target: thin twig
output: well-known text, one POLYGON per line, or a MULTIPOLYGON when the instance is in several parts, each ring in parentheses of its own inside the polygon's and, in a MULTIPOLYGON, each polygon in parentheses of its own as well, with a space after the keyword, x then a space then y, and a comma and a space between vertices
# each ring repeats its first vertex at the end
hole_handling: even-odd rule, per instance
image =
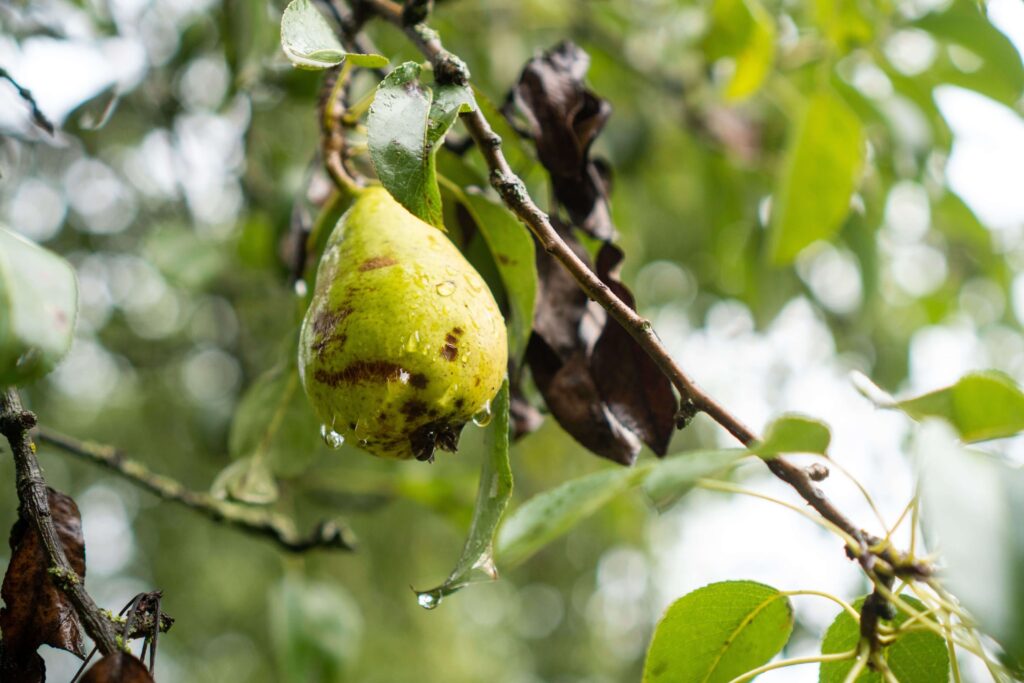
POLYGON ((6 69, 0 67, 0 79, 4 79, 11 83, 16 90, 18 94, 30 107, 31 117, 34 124, 45 131, 51 136, 55 135, 55 126, 45 115, 39 107, 34 97, 30 91, 19 84, 10 74, 6 69))
POLYGON ((35 454, 35 448, 29 433, 36 423, 36 416, 23 408, 18 393, 12 388, 0 393, 0 431, 10 444, 16 470, 16 487, 22 513, 26 515, 42 540, 54 583, 63 591, 73 606, 86 632, 95 642, 98 649, 105 655, 119 651, 116 633, 112 624, 85 589, 82 578, 70 564, 52 519, 47 486, 35 454))
POLYGON ((322 521, 309 535, 300 535, 291 519, 283 515, 244 505, 221 500, 207 493, 190 490, 172 478, 154 473, 141 463, 128 459, 119 449, 106 445, 81 441, 41 426, 38 431, 39 440, 104 467, 165 500, 178 503, 215 521, 228 524, 244 531, 269 538, 288 551, 301 552, 319 548, 350 551, 354 549, 354 539, 349 529, 329 520, 322 521))
MULTIPOLYGON (((706 414, 747 447, 758 441, 757 435, 701 388, 696 383, 671 356, 650 323, 614 294, 560 237, 547 216, 531 198, 523 182, 512 170, 502 151, 500 139, 478 108, 461 115, 462 120, 481 152, 490 170, 490 182, 504 202, 535 235, 545 250, 559 260, 589 298, 601 305, 637 342, 671 381, 682 397, 684 406, 706 414)), ((764 461, 775 476, 787 483, 824 518, 859 542, 860 549, 850 551, 851 556, 859 559, 866 572, 874 571, 868 558, 877 557, 891 566, 897 575, 926 576, 931 574, 931 568, 887 548, 874 552, 868 548, 878 541, 844 515, 812 480, 804 469, 781 457, 774 457, 764 461)), ((406 25, 403 21, 403 7, 389 0, 361 0, 360 4, 401 29, 433 65, 435 78, 440 82, 468 84, 469 72, 463 61, 443 47, 438 33, 424 24, 406 25)))

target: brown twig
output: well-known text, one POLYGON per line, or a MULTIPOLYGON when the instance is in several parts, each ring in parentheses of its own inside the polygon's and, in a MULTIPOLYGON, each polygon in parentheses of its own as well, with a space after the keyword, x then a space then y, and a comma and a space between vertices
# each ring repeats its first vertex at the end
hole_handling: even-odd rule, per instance
MULTIPOLYGON (((559 260, 589 298, 601 305, 638 343, 671 381, 683 398, 684 410, 702 411, 747 447, 759 440, 756 434, 697 385, 668 352, 650 323, 614 294, 563 241, 546 215, 531 198, 522 180, 513 172, 502 151, 500 139, 478 108, 461 115, 462 120, 481 152, 490 170, 490 182, 504 202, 533 233, 545 250, 559 260)), ((781 457, 764 460, 774 475, 788 484, 819 514, 861 543, 861 548, 849 549, 852 557, 876 556, 890 566, 897 575, 922 576, 930 575, 930 568, 888 548, 876 551, 869 548, 876 540, 843 514, 815 484, 804 469, 781 457)), ((389 0, 361 0, 362 4, 384 19, 400 28, 434 66, 435 79, 441 82, 468 84, 470 72, 462 60, 444 48, 437 32, 424 24, 406 25, 403 21, 403 7, 389 0)), ((873 569, 862 562, 869 574, 873 569)))
POLYGON ((288 551, 301 552, 319 548, 350 551, 354 549, 354 539, 349 529, 329 520, 322 521, 309 535, 300 535, 291 518, 261 509, 218 499, 207 493, 189 490, 176 480, 153 472, 139 462, 128 459, 120 450, 110 446, 81 441, 41 426, 37 431, 40 441, 104 467, 165 500, 178 503, 217 522, 222 522, 241 530, 269 538, 288 551))
POLYGON ((82 579, 70 564, 51 517, 47 487, 35 453, 35 448, 29 433, 36 423, 36 416, 23 408, 18 393, 13 388, 0 392, 0 431, 10 443, 16 470, 16 488, 22 511, 26 514, 42 540, 55 584, 67 595, 86 631, 102 654, 107 655, 120 650, 113 624, 85 590, 82 579))

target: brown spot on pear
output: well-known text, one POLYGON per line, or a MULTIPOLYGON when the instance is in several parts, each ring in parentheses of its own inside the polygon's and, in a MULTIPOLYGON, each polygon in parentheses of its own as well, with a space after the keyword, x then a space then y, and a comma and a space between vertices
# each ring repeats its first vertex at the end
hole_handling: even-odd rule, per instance
POLYGON ((411 214, 379 186, 364 190, 338 223, 328 241, 317 276, 311 303, 301 327, 299 365, 304 388, 314 411, 323 424, 333 425, 348 441, 379 457, 431 460, 435 449, 455 450, 462 426, 484 407, 499 389, 507 366, 507 345, 504 321, 490 291, 461 285, 439 294, 436 283, 480 277, 442 232, 411 214), (409 344, 410 337, 439 343, 409 344))

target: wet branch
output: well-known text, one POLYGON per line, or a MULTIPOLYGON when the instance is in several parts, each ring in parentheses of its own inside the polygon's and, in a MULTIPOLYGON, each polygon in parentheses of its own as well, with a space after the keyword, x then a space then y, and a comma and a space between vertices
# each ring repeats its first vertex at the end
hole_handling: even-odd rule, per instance
POLYGON ((81 577, 70 564, 53 522, 49 505, 47 486, 35 454, 35 447, 29 433, 36 423, 36 416, 23 408, 18 393, 13 389, 6 389, 0 395, 0 431, 9 441, 16 469, 16 488, 22 512, 40 535, 50 567, 50 573, 56 585, 69 599, 86 631, 103 655, 111 654, 120 650, 113 624, 86 591, 81 577))
MULTIPOLYGON (((501 139, 493 130, 479 109, 461 115, 462 120, 483 155, 490 170, 490 182, 505 203, 532 232, 546 251, 558 259, 586 294, 605 309, 637 342, 670 380, 682 397, 685 418, 702 411, 744 445, 749 446, 758 441, 757 435, 701 388, 670 355, 650 323, 614 294, 560 237, 547 216, 531 198, 523 182, 512 170, 501 149, 501 139)), ((889 548, 873 548, 879 540, 865 532, 837 508, 814 482, 806 470, 781 457, 764 460, 767 466, 775 476, 787 483, 818 513, 857 540, 861 547, 847 549, 850 556, 858 560, 867 574, 876 573, 878 563, 895 575, 918 578, 930 575, 931 567, 889 548)), ((468 84, 469 72, 462 60, 444 48, 438 33, 423 23, 409 24, 404 21, 403 7, 389 0, 361 0, 361 5, 401 29, 433 65, 435 77, 439 82, 468 84)))
POLYGON ((350 551, 355 549, 353 535, 349 529, 329 520, 321 521, 312 532, 306 535, 300 534, 289 517, 257 508, 221 500, 207 493, 190 490, 174 479, 153 472, 141 463, 129 459, 119 449, 106 445, 81 441, 41 426, 38 431, 39 440, 65 452, 85 459, 109 470, 165 500, 178 503, 216 522, 220 522, 249 533, 269 538, 287 551, 299 553, 319 548, 350 551))

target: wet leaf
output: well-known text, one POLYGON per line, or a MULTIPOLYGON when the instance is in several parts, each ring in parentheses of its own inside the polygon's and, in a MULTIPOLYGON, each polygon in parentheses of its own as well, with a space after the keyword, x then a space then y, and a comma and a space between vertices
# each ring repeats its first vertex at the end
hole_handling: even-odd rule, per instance
POLYGON ((77 312, 77 283, 71 265, 59 256, 0 226, 0 386, 20 384, 37 378, 51 371, 67 353, 71 346, 77 312))
POLYGON ((611 105, 584 86, 584 78, 591 60, 586 52, 571 42, 563 42, 527 63, 513 92, 514 103, 526 120, 535 142, 539 159, 550 174, 556 198, 566 208, 574 224, 593 236, 606 240, 614 236, 615 230, 611 220, 607 199, 607 184, 601 168, 589 158, 590 147, 611 115, 611 105))
POLYGON ((351 53, 345 51, 331 26, 309 0, 292 0, 286 8, 282 16, 281 27, 281 45, 284 52, 296 67, 307 69, 324 69, 339 65, 347 59, 355 65, 374 68, 386 66, 389 62, 383 55, 351 53))
POLYGON ((787 145, 786 158, 780 174, 779 184, 773 196, 772 220, 769 239, 772 261, 781 264, 791 263, 802 249, 817 240, 828 240, 836 234, 849 211, 851 197, 857 185, 864 157, 864 133, 859 120, 841 99, 827 90, 821 90, 811 96, 794 127, 794 131, 787 145))
POLYGON ((124 652, 116 652, 104 657, 90 668, 81 679, 81 683, 153 683, 153 679, 144 664, 132 654, 124 652))
POLYGON ((792 607, 788 598, 775 588, 751 581, 727 581, 709 585, 691 592, 671 605, 657 625, 644 666, 643 683, 698 681, 709 683, 726 683, 736 677, 766 663, 781 650, 791 636, 794 620, 792 607))
POLYGON ((435 91, 419 83, 420 67, 416 63, 406 62, 393 70, 379 85, 367 121, 369 150, 378 177, 386 189, 413 214, 442 229, 444 225, 440 194, 437 182, 435 156, 440 143, 460 112, 471 110, 474 105, 471 91, 464 86, 452 85, 437 86, 435 91))
POLYGON ((448 595, 471 583, 498 579, 494 558, 494 541, 497 530, 512 493, 513 482, 509 454, 509 392, 507 380, 492 401, 492 419, 486 430, 484 456, 470 530, 461 555, 455 567, 444 583, 433 589, 416 592, 419 603, 423 608, 434 609, 448 595))
MULTIPOLYGON (((83 656, 82 631, 77 614, 69 600, 55 583, 50 571, 51 567, 41 540, 30 520, 22 513, 12 528, 10 537, 11 557, 0 592, 5 605, 0 611, 0 630, 3 634, 3 646, 0 655, 0 680, 43 681, 43 662, 35 651, 44 644, 83 656)), ((80 514, 74 501, 68 496, 52 489, 47 489, 52 520, 71 566, 81 578, 85 575, 85 553, 80 514)))

